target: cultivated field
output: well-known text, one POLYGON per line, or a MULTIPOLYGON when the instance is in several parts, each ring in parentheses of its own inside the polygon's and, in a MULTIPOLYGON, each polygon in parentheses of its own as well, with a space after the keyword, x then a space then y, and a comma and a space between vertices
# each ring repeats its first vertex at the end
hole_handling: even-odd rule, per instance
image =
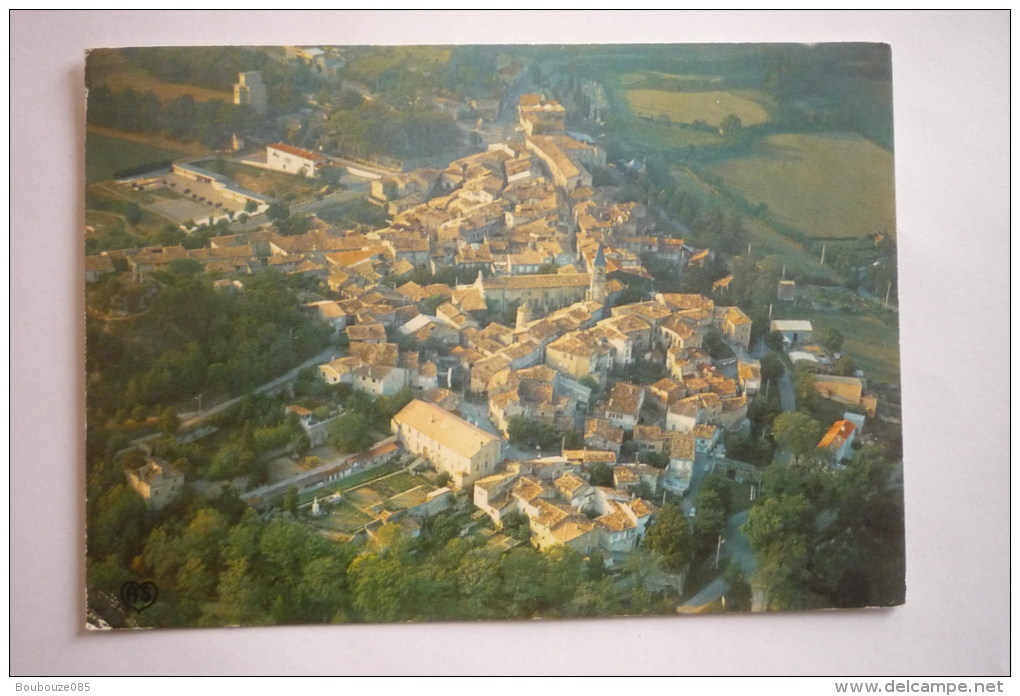
POLYGON ((739 117, 744 127, 768 122, 768 113, 761 105, 745 97, 727 91, 707 91, 689 92, 669 91, 650 89, 627 89, 624 95, 632 112, 638 116, 656 118, 666 116, 671 123, 688 124, 700 121, 717 128, 726 116, 732 114, 739 117))
POLYGON ((142 92, 152 91, 163 101, 169 101, 188 94, 196 101, 220 100, 229 103, 233 103, 233 94, 196 86, 163 82, 146 71, 125 61, 117 49, 101 49, 91 52, 88 59, 89 77, 93 84, 104 85, 115 90, 131 88, 142 92))
POLYGON ((709 172, 723 179, 726 186, 753 204, 764 203, 777 219, 815 238, 851 238, 882 232, 895 233, 893 154, 856 134, 835 134, 784 134, 765 137, 748 156, 722 161, 708 166, 709 172))

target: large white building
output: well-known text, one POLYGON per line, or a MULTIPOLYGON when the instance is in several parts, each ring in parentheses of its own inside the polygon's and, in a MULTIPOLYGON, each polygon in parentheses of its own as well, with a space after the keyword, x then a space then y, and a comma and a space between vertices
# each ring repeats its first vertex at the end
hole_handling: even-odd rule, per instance
POLYGON ((392 431, 398 435, 405 448, 428 459, 437 470, 448 473, 452 479, 452 485, 458 489, 471 485, 478 479, 493 474, 500 460, 501 450, 501 439, 475 426, 434 404, 414 399, 392 418, 392 431))
POLYGON ((316 153, 280 143, 266 145, 266 152, 267 164, 271 169, 282 172, 312 178, 316 177, 320 168, 328 162, 327 158, 316 153))

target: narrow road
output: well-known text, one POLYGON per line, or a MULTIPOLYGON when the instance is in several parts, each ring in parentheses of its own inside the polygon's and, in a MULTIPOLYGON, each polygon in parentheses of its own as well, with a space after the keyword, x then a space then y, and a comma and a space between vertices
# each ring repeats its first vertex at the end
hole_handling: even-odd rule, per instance
MULTIPOLYGON (((299 365, 286 373, 252 390, 246 394, 235 397, 202 411, 189 413, 181 422, 180 429, 197 427, 206 420, 239 402, 249 394, 263 393, 274 389, 296 378, 299 372, 305 368, 321 364, 330 360, 337 354, 337 348, 331 347, 304 361, 299 365)), ((162 434, 157 432, 131 441, 133 446, 139 445, 162 436, 162 434)))
MULTIPOLYGON (((330 347, 318 354, 309 358, 296 367, 284 374, 252 390, 249 394, 254 394, 267 392, 295 379, 300 371, 308 367, 319 365, 332 359, 337 352, 337 347, 330 347)), ((195 415, 182 422, 181 427, 195 427, 211 416, 221 412, 239 402, 248 394, 246 394, 228 400, 195 415)))
MULTIPOLYGON (((738 566, 741 574, 745 579, 749 579, 757 568, 757 561, 741 528, 748 518, 748 511, 744 510, 731 516, 727 521, 722 549, 722 558, 728 559, 734 564, 738 566)), ((728 592, 730 587, 729 583, 721 573, 707 585, 686 601, 680 606, 691 608, 701 607, 717 600, 728 592)))
POLYGON ((791 374, 788 368, 778 381, 781 405, 784 412, 793 412, 796 408, 795 392, 793 387, 791 374))

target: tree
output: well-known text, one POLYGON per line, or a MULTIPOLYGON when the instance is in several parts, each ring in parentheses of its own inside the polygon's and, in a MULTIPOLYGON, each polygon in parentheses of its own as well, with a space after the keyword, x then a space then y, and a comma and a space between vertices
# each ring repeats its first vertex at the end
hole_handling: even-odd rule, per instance
POLYGON ((266 214, 269 219, 275 223, 278 223, 290 217, 290 210, 286 205, 279 203, 272 203, 267 209, 266 214))
POLYGON ((800 413, 785 413, 776 417, 773 427, 777 443, 790 450, 795 459, 814 451, 819 443, 822 433, 822 427, 816 420, 807 415, 800 413))
POLYGON ((516 510, 504 516, 501 520, 501 526, 505 533, 515 539, 527 542, 530 538, 530 523, 528 517, 522 513, 516 510))
POLYGON ((762 357, 761 362, 761 376, 764 381, 773 381, 782 377, 785 372, 785 366, 781 357, 776 352, 771 352, 762 357))
POLYGON ((782 334, 776 331, 770 331, 764 335, 764 343, 771 351, 778 352, 782 352, 784 348, 784 344, 782 334))
POLYGON ((371 423, 368 416, 364 412, 353 410, 336 419, 329 428, 330 438, 335 447, 342 453, 354 453, 364 451, 373 444, 373 437, 371 433, 371 423))
POLYGON ((719 536, 724 532, 729 511, 729 483, 722 477, 714 475, 706 479, 696 497, 694 503, 697 513, 693 519, 692 524, 696 545, 700 552, 704 552, 714 547, 719 536))
POLYGON ((844 338, 841 332, 836 329, 831 327, 827 327, 815 335, 815 341, 832 353, 837 353, 841 351, 843 346, 844 338))
POLYGON ((289 485, 286 491, 283 504, 284 509, 296 518, 298 514, 298 504, 299 500, 297 486, 289 485))
POLYGON ((579 430, 569 430, 564 434, 563 443, 565 449, 582 449, 584 445, 583 433, 579 430))
POLYGON ((172 407, 167 407, 160 412, 158 419, 158 427, 161 433, 168 436, 174 435, 179 431, 180 423, 177 413, 172 407))
POLYGON ((661 508, 652 526, 648 530, 642 545, 650 550, 664 569, 670 572, 680 572, 691 560, 694 548, 693 539, 689 525, 679 506, 673 503, 669 503, 661 508))
POLYGON ((842 376, 854 376, 858 370, 858 364, 851 355, 843 355, 836 361, 835 368, 836 374, 842 376))
POLYGON ((768 497, 752 508, 743 529, 750 545, 756 551, 759 564, 754 577, 754 584, 765 594, 767 607, 774 610, 810 608, 819 604, 819 598, 810 588, 811 578, 811 557, 810 550, 817 511, 802 494, 768 497))
POLYGON ((722 119, 719 129, 720 134, 727 135, 735 132, 741 129, 742 127, 741 119, 735 114, 729 114, 722 119))
POLYGON ((613 469, 604 463, 600 462, 593 465, 589 472, 589 481, 592 486, 613 486, 613 469))
POLYGON ((579 381, 579 383, 589 388, 593 397, 597 396, 601 388, 599 383, 591 374, 583 376, 579 381))

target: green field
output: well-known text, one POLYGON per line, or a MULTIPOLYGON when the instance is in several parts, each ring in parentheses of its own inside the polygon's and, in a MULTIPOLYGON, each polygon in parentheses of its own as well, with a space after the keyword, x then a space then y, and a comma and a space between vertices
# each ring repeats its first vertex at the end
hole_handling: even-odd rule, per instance
POLYGON ((329 508, 330 513, 326 520, 326 525, 348 534, 353 533, 375 518, 359 510, 349 502, 342 500, 329 508))
POLYGON ((895 233, 894 177, 892 153, 857 134, 841 133, 837 134, 786 134, 770 136, 758 142, 750 155, 714 163, 708 167, 710 173, 722 179, 727 187, 754 205, 764 203, 775 218, 813 238, 853 238, 881 232, 895 233))
POLYGON ((703 74, 679 74, 653 71, 622 73, 616 77, 620 85, 631 88, 682 90, 698 91, 706 86, 713 87, 720 86, 723 82, 723 76, 703 74))
POLYGON ((852 356, 871 382, 898 383, 900 378, 900 360, 899 341, 895 315, 891 315, 888 323, 881 318, 877 312, 847 313, 833 313, 815 310, 797 309, 776 310, 774 318, 805 319, 811 321, 815 333, 830 327, 839 330, 844 335, 843 352, 852 356))
MULTIPOLYGON (((751 216, 744 216, 743 222, 752 251, 756 256, 776 255, 782 258, 789 270, 814 276, 825 277, 838 281, 842 280, 836 271, 819 263, 819 258, 794 240, 778 231, 764 221, 751 216)), ((697 191, 707 195, 706 200, 722 204, 725 198, 717 188, 699 178, 696 174, 686 167, 674 166, 669 170, 681 189, 697 191)))
POLYGON ((149 162, 182 157, 184 152, 131 141, 86 131, 86 183, 91 184, 112 178, 114 172, 149 162))
POLYGON ((702 147, 720 144, 723 139, 717 132, 692 128, 674 124, 634 119, 627 124, 625 132, 627 137, 645 146, 656 150, 665 149, 680 149, 690 147, 702 147))
POLYGON ((689 92, 669 91, 650 89, 627 89, 624 94, 632 113, 638 116, 655 118, 668 117, 669 122, 681 124, 691 124, 698 120, 714 127, 718 127, 726 116, 732 114, 739 117, 743 126, 750 126, 768 122, 768 114, 764 108, 756 102, 733 93, 724 91, 707 91, 689 92))
POLYGON ((420 485, 424 482, 410 473, 401 471, 371 483, 370 488, 376 492, 384 498, 388 498, 420 485))

